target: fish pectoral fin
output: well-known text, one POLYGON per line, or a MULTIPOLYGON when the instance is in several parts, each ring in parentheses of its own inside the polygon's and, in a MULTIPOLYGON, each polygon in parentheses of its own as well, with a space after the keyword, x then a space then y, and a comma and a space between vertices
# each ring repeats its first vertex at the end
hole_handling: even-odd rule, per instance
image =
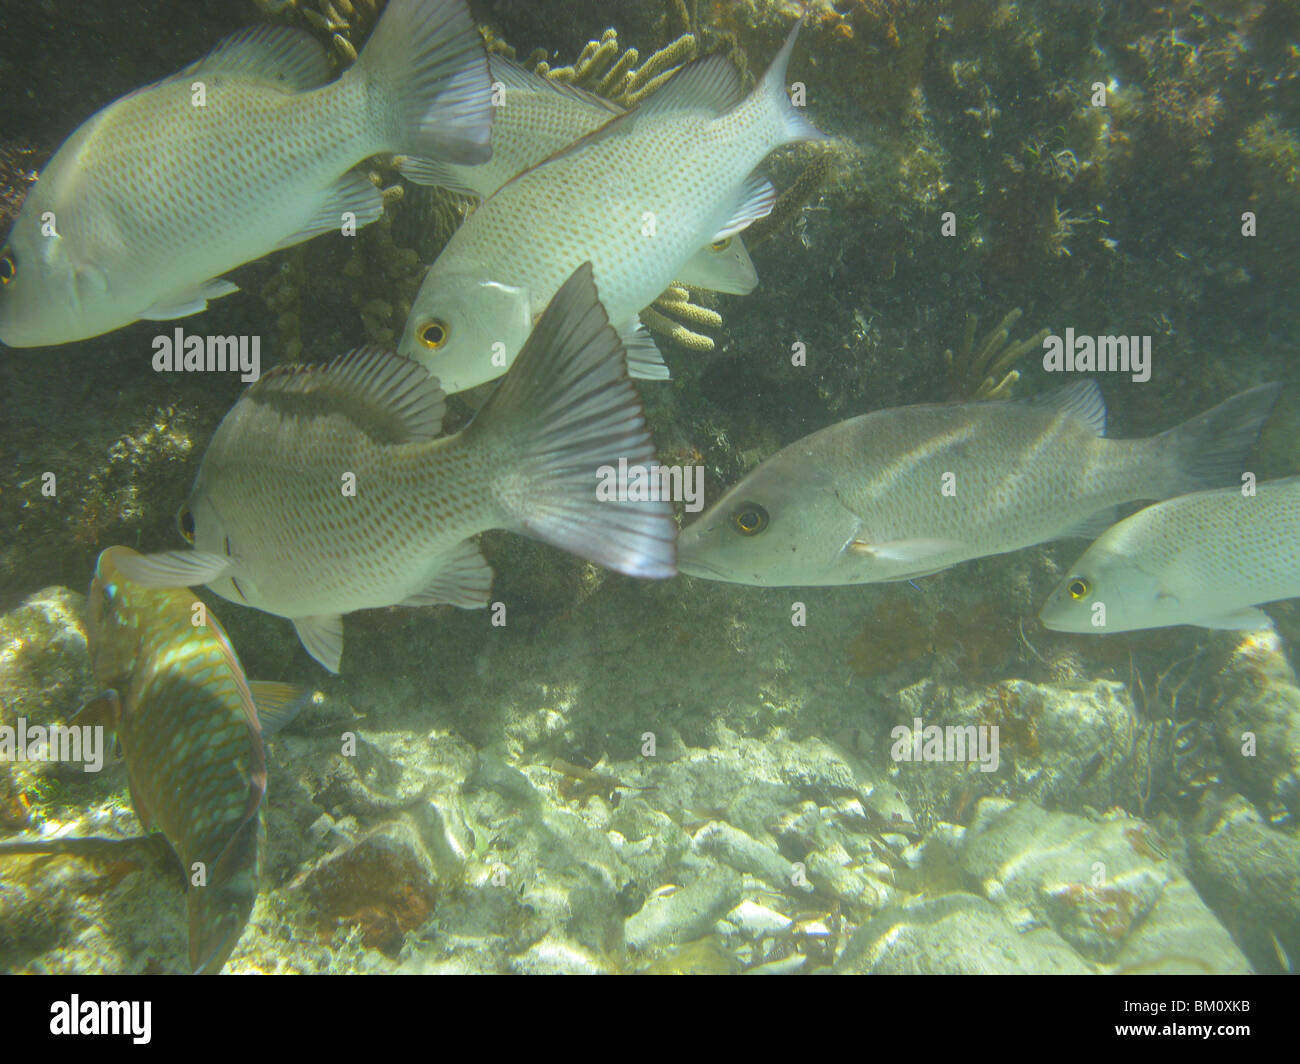
POLYGON ((140 313, 139 317, 144 320, 170 320, 188 316, 206 310, 209 301, 229 295, 239 291, 238 286, 231 282, 217 277, 190 289, 175 293, 163 298, 140 313))
POLYGON ((356 171, 349 171, 326 191, 324 200, 305 225, 276 243, 276 249, 284 249, 328 232, 342 233, 346 224, 360 228, 377 220, 383 214, 383 199, 380 190, 364 175, 356 171))
POLYGON ((770 214, 777 199, 776 189, 769 180, 752 174, 744 183, 739 201, 723 226, 713 237, 713 241, 717 242, 741 232, 756 221, 770 214))
POLYGON ((319 615, 311 617, 297 618, 293 620, 296 631, 306 651, 325 668, 332 673, 338 674, 343 646, 343 628, 341 615, 319 615))
POLYGON ((1271 617, 1261 609, 1248 607, 1218 616, 1198 619, 1192 623, 1204 628, 1226 630, 1274 630, 1275 626, 1271 617))
POLYGON ((1107 530, 1119 520, 1119 507, 1109 507, 1089 516, 1063 532, 1059 534, 1059 538, 1078 538, 1095 539, 1107 530))
POLYGON ((79 295, 83 298, 90 298, 104 294, 108 289, 108 281, 107 276, 102 269, 93 265, 84 264, 76 266, 74 273, 74 279, 79 295))
POLYGON ((306 706, 314 701, 315 692, 296 685, 270 681, 251 681, 248 686, 255 703, 263 737, 272 736, 293 720, 306 706))
POLYGON ((493 572, 477 545, 470 539, 458 545, 454 553, 448 557, 425 588, 402 601, 399 605, 417 607, 446 604, 468 609, 486 607, 489 601, 493 572))
POLYGON ((70 718, 69 724, 79 726, 96 726, 111 730, 115 729, 120 708, 120 700, 117 691, 113 689, 108 689, 87 700, 70 718))
POLYGON ((670 378, 669 370, 654 340, 639 318, 635 318, 620 330, 620 337, 626 352, 628 375, 634 379, 657 380, 665 380, 670 378))
POLYGON ((847 543, 847 550, 856 555, 882 560, 902 563, 923 562, 961 549, 963 544, 952 540, 917 538, 873 543, 855 539, 847 543))
POLYGON ((178 588, 209 584, 227 573, 232 566, 232 561, 229 557, 201 551, 170 551, 147 555, 122 557, 119 561, 119 570, 128 581, 147 587, 178 588))

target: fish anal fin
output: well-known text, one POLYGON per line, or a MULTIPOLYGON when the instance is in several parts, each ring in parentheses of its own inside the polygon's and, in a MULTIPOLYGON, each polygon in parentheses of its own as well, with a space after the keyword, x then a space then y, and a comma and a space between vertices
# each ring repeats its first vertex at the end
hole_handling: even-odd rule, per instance
POLYGON ((377 220, 383 213, 383 200, 381 192, 364 174, 354 170, 348 172, 326 191, 325 198, 315 213, 301 228, 280 240, 276 246, 277 250, 287 248, 328 232, 343 233, 345 222, 358 229, 377 220))
POLYGON ((401 602, 402 606, 417 607, 446 604, 468 609, 486 607, 489 601, 493 572, 477 545, 471 539, 460 543, 450 556, 446 558, 426 587, 401 602))
POLYGON ((293 620, 296 631, 305 649, 315 660, 332 673, 338 674, 343 648, 343 627, 341 615, 319 615, 310 617, 297 618, 293 620))
POLYGON ((1275 628, 1272 618, 1263 610, 1253 607, 1247 607, 1217 616, 1197 619, 1193 623, 1201 627, 1220 630, 1271 630, 1275 628))

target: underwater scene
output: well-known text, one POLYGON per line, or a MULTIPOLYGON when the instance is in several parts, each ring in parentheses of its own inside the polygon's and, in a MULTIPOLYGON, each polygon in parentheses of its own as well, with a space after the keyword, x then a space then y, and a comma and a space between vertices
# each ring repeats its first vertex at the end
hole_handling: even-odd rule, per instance
POLYGON ((1273 0, 0 0, 0 786, 0 973, 1283 974, 1300 964, 1300 286, 1300 6, 1273 0))

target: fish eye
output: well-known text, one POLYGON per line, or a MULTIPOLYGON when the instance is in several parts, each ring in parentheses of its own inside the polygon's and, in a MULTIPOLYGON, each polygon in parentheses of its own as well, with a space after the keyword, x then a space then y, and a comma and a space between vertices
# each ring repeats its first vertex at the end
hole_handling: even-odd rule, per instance
POLYGON ((1087 579, 1080 577, 1076 577, 1069 582, 1066 589, 1073 600, 1080 600, 1087 597, 1091 589, 1091 585, 1087 579))
POLYGON ((177 516, 179 530, 184 539, 192 545, 195 541, 196 525, 192 509, 188 503, 181 506, 177 516))
POLYGON ((11 249, 7 247, 0 254, 0 285, 7 285, 16 277, 17 271, 16 259, 11 249))
POLYGON ((421 345, 429 350, 438 350, 445 346, 449 338, 450 328, 445 321, 435 318, 425 322, 418 327, 416 335, 421 345))
POLYGON ((767 512, 760 504, 750 502, 742 504, 734 513, 732 518, 734 526, 739 533, 745 536, 753 536, 762 532, 769 525, 769 516, 767 512))
POLYGON ((710 244, 710 250, 714 252, 721 252, 726 250, 730 245, 733 238, 729 236, 710 244))

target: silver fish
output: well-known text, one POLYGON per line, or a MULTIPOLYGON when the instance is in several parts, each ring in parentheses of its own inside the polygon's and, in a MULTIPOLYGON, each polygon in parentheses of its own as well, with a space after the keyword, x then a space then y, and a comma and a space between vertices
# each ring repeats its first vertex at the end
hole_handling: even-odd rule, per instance
POLYGON ((1235 481, 1277 396, 1278 385, 1264 385, 1243 393, 1182 425, 1146 440, 1105 439, 1105 406, 1095 381, 1083 381, 1027 401, 951 403, 885 410, 844 421, 797 441, 759 465, 679 536, 680 571, 712 579, 767 586, 838 585, 900 580, 935 573, 963 561, 1006 552, 1066 535, 1092 535, 1114 522, 1116 506, 1130 501, 1161 498, 1235 481))
POLYGON ((673 576, 675 530, 670 502, 630 502, 626 490, 598 499, 600 468, 654 463, 654 453, 635 388, 627 377, 623 349, 596 297, 590 266, 584 264, 557 294, 513 368, 471 425, 456 435, 437 439, 444 407, 444 393, 418 364, 377 348, 363 348, 327 366, 279 366, 246 391, 218 428, 180 518, 182 533, 197 549, 123 561, 128 578, 151 587, 203 582, 219 595, 293 620, 304 646, 324 667, 337 672, 342 652, 342 613, 373 607, 448 603, 471 609, 487 605, 492 572, 471 536, 494 527, 524 533, 626 574, 654 578, 673 576))
POLYGON ((479 163, 490 156, 491 84, 482 43, 462 0, 392 0, 357 61, 341 78, 329 83, 325 51, 309 34, 283 27, 261 27, 238 34, 180 73, 120 98, 85 122, 62 144, 29 193, 0 256, 0 340, 13 347, 58 344, 102 334, 140 319, 174 319, 204 310, 209 300, 237 291, 221 273, 271 252, 353 223, 363 227, 383 213, 380 192, 355 165, 370 156, 390 151, 479 163))
POLYGON ((653 342, 639 325, 638 313, 662 295, 687 261, 709 242, 722 242, 770 212, 777 194, 770 183, 753 171, 780 144, 823 137, 792 104, 784 81, 795 37, 793 33, 750 96, 742 96, 738 71, 728 59, 717 54, 686 65, 649 99, 563 151, 507 182, 466 220, 431 267, 414 302, 398 350, 422 363, 453 393, 499 377, 521 347, 536 316, 576 265, 590 259, 608 315, 627 345, 632 376, 662 380, 668 373, 653 342))
MULTIPOLYGON (((407 177, 418 173, 424 183, 434 184, 480 199, 488 198, 510 179, 531 168, 626 112, 619 105, 576 87, 562 84, 524 69, 500 56, 488 57, 499 102, 492 130, 492 158, 483 164, 469 165, 440 160, 403 163, 407 177)), ((683 285, 737 295, 749 294, 757 284, 757 273, 740 235, 708 242, 677 270, 674 280, 683 285)))
POLYGON ((1147 507, 1110 528, 1078 559, 1044 604, 1040 616, 1044 625, 1054 630, 1098 634, 1188 624, 1209 628, 1240 629, 1272 628, 1272 620, 1256 605, 1300 596, 1300 476, 1258 484, 1250 494, 1240 486, 1184 495, 1147 507))

